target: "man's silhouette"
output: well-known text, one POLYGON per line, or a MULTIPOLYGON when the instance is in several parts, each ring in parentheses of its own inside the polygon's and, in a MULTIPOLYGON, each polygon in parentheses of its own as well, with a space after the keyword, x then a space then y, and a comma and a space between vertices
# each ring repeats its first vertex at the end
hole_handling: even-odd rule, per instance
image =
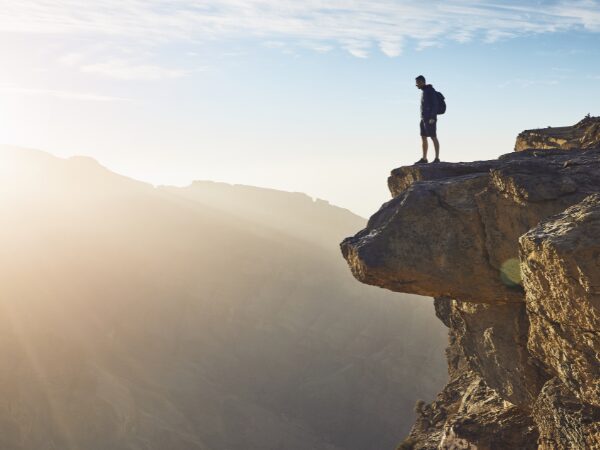
POLYGON ((416 87, 422 90, 421 103, 421 111, 420 132, 422 139, 422 158, 415 164, 420 164, 427 163, 428 137, 434 142, 435 154, 434 164, 440 162, 439 157, 439 143, 436 131, 438 102, 436 92, 431 84, 426 84, 426 80, 423 75, 419 75, 416 79, 416 87))

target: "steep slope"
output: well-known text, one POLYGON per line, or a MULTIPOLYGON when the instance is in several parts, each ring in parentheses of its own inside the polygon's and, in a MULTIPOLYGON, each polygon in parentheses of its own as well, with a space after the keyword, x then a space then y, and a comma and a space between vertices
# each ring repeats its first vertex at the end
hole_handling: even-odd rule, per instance
POLYGON ((600 324, 598 320, 598 255, 600 251, 597 216, 600 187, 600 148, 585 151, 531 150, 505 155, 494 161, 404 167, 393 171, 388 183, 394 199, 382 206, 361 232, 342 241, 341 250, 357 280, 396 291, 435 296, 436 314, 449 329, 450 344, 446 352, 451 380, 431 405, 419 404, 419 417, 402 448, 426 449, 449 448, 503 449, 510 448, 535 449, 600 448, 598 397, 598 364, 600 324))
POLYGON ((356 230, 364 226, 365 220, 347 210, 333 206, 321 199, 314 200, 305 194, 288 192, 242 185, 234 185, 209 181, 195 181, 190 186, 183 188, 163 186, 162 189, 206 206, 244 218, 249 221, 266 226, 285 234, 290 235, 305 241, 318 244, 329 249, 334 246, 341 232, 356 230), (327 224, 323 226, 323 216, 327 216, 327 224))
POLYGON ((363 449, 372 443, 379 448, 391 447, 413 419, 411 408, 416 398, 430 398, 446 378, 438 357, 444 342, 442 329, 430 318, 431 306, 409 297, 356 286, 337 255, 336 240, 365 224, 358 216, 302 195, 215 184, 205 189, 197 183, 189 188, 159 188, 114 174, 88 158, 59 159, 37 151, 4 149, 1 157, 0 200, 3 210, 0 244, 0 345, 4 356, 0 378, 0 448, 107 449, 363 449), (311 240, 315 229, 323 233, 311 240))

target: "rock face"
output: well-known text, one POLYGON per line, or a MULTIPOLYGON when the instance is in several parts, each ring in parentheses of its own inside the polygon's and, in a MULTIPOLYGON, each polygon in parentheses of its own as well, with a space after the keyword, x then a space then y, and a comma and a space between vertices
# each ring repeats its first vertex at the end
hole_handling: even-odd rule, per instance
POLYGON ((442 163, 434 165, 404 167, 393 171, 388 182, 394 198, 372 216, 366 228, 342 243, 341 248, 355 277, 364 283, 376 285, 400 292, 406 292, 435 297, 449 297, 481 303, 522 302, 524 296, 519 273, 519 236, 538 224, 540 220, 561 211, 599 189, 600 171, 590 169, 600 161, 600 152, 527 151, 505 155, 497 160, 467 164, 442 163))
POLYGON ((597 148, 600 144, 600 117, 590 117, 589 115, 573 126, 559 127, 550 127, 539 129, 526 130, 518 135, 515 146, 515 151, 520 151, 528 149, 561 149, 565 150, 597 148))
POLYGON ((535 357, 542 360, 551 373, 560 379, 570 391, 581 401, 600 408, 600 286, 600 194, 590 196, 580 203, 543 222, 520 239, 523 271, 527 295, 527 308, 530 321, 528 348, 535 357))
MULTIPOLYGON (((502 156, 498 160, 403 167, 393 171, 388 182, 393 197, 369 221, 365 229, 341 242, 341 249, 355 277, 362 282, 393 290, 435 297, 436 314, 449 329, 448 365, 450 381, 432 404, 416 404, 417 420, 409 436, 398 448, 429 449, 549 449, 600 448, 600 170, 600 148, 585 150, 527 150, 502 156)), ((581 121, 593 125, 595 119, 581 121)))

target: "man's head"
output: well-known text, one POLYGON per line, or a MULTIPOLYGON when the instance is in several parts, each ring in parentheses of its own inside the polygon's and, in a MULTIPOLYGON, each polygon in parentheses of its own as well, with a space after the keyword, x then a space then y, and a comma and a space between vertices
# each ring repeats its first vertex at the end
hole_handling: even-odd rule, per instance
POLYGON ((420 75, 416 77, 416 87, 420 89, 424 89, 422 88, 425 87, 426 83, 426 80, 424 76, 422 75, 420 75))

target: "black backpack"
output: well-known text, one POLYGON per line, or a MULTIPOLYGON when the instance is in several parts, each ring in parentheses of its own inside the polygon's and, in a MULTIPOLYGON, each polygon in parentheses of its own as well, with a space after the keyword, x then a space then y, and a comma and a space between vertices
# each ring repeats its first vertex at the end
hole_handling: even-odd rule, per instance
POLYGON ((436 114, 440 115, 445 113, 446 111, 446 107, 445 98, 441 92, 435 91, 435 94, 437 98, 437 109, 436 114))

